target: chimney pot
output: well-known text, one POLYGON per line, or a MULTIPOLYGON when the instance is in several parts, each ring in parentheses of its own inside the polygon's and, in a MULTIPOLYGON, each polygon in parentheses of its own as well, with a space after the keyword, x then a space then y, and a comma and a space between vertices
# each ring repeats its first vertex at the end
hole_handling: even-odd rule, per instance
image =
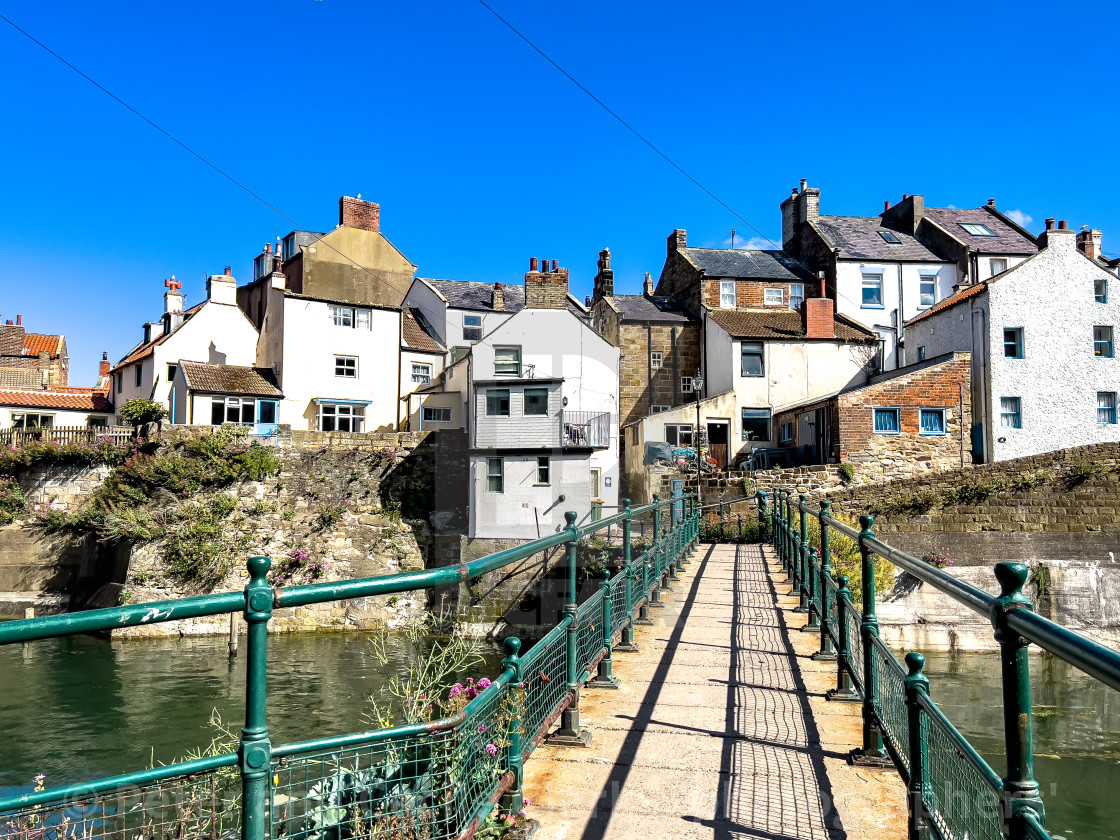
POLYGON ((22 315, 17 315, 16 321, 16 325, 22 326, 23 322, 22 319, 22 315))
POLYGON ((996 207, 996 199, 994 198, 989 198, 987 201, 987 205, 990 207, 996 207))
POLYGON ((791 189, 791 197, 793 196, 797 196, 799 193, 799 191, 796 187, 791 189))
POLYGON ((884 200, 884 212, 889 210, 891 206, 891 204, 889 200, 884 200))
POLYGON ((645 297, 651 297, 654 293, 654 286, 650 272, 645 273, 643 289, 645 297))
POLYGON ((1046 230, 1049 231, 1054 229, 1055 218, 1046 218, 1045 221, 1046 230))
POLYGON ((592 307, 591 306, 591 296, 587 295, 585 295, 585 306, 588 308, 592 307))
MULTIPOLYGON (((558 268, 558 260, 552 260, 551 265, 551 272, 553 273, 557 272, 558 268)), ((1062 224, 1065 225, 1064 221, 1062 224)))
POLYGON ((224 273, 226 277, 232 276, 232 273, 231 266, 226 265, 224 269, 224 273))
POLYGON ((270 241, 268 244, 267 242, 264 249, 266 253, 271 253, 272 251, 272 245, 270 241))
POLYGON ((800 181, 800 192, 804 192, 807 187, 807 179, 802 178, 800 181))
POLYGON ((529 263, 530 261, 530 271, 535 273, 538 269, 538 258, 534 257, 531 257, 529 263))
POLYGON ((14 325, 12 320, 8 319, 10 320, 5 321, 6 325, 10 326, 14 325))
POLYGON ((904 201, 910 198, 910 195, 908 194, 903 194, 902 198, 903 198, 904 201))
POLYGON ((1068 224, 1067 220, 1062 220, 1058 222, 1058 230, 1068 230, 1068 224))

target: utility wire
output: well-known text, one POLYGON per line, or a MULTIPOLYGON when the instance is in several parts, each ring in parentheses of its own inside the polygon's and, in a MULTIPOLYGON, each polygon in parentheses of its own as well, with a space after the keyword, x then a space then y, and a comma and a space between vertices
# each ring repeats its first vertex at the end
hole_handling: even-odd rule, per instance
MULTIPOLYGON (((0 19, 6 23, 112 99, 201 162, 230 182, 289 222, 297 229, 304 232, 312 232, 297 221, 244 184, 200 154, 108 89, 0 12, 0 19)), ((330 244, 321 239, 315 244, 322 244, 359 269, 404 295, 409 291, 404 289, 367 267, 362 265, 330 244)))
POLYGON ((477 0, 489 12, 557 70, 649 148, 723 208, 773 246, 778 250, 782 250, 778 245, 722 200, 661 150, 569 73, 505 18, 483 0, 477 0))

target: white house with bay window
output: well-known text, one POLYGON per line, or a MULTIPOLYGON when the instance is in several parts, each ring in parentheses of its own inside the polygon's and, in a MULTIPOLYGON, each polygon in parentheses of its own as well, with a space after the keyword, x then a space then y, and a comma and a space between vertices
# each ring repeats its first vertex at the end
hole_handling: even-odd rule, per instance
POLYGON ((1120 280, 1098 261, 1080 250, 1076 233, 1047 220, 1048 229, 1039 236, 1039 253, 976 285, 967 287, 906 324, 907 344, 922 359, 954 351, 969 351, 972 355, 972 451, 974 460, 984 462, 1007 460, 1090 443, 1120 441, 1120 426, 1117 422, 1117 393, 1120 389, 1120 359, 1116 354, 1116 330, 1120 328, 1120 280))
POLYGON ((278 427, 279 405, 283 395, 277 386, 271 369, 267 369, 181 360, 171 383, 169 417, 174 424, 207 425, 221 425, 228 423, 250 426, 255 435, 273 435, 278 427))

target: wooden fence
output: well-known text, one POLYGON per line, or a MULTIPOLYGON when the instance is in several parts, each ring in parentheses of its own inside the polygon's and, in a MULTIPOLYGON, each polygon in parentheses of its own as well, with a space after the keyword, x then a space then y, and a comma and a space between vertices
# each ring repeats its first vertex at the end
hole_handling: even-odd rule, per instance
POLYGON ((135 430, 130 426, 102 426, 84 427, 64 427, 21 429, 0 429, 0 446, 19 448, 30 443, 44 442, 52 442, 62 445, 101 442, 124 443, 132 438, 135 430))

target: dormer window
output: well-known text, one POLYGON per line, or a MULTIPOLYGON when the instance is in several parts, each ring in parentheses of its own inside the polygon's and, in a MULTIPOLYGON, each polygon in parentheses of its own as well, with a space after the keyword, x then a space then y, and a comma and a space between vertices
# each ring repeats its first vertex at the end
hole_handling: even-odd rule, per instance
POLYGON ((990 237, 994 237, 995 235, 988 227, 982 224, 972 223, 959 223, 960 227, 973 236, 990 237))
POLYGON ((903 244, 900 239, 892 230, 880 229, 878 232, 880 236, 886 243, 894 245, 895 244, 903 244))

